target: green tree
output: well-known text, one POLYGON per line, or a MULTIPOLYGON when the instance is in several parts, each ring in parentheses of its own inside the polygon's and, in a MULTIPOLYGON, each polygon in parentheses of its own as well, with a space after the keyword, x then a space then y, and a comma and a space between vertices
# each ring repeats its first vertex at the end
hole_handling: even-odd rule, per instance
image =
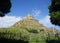
POLYGON ((51 3, 48 8, 49 8, 49 14, 50 12, 49 16, 50 14, 50 19, 52 24, 60 26, 60 0, 51 0, 51 3))

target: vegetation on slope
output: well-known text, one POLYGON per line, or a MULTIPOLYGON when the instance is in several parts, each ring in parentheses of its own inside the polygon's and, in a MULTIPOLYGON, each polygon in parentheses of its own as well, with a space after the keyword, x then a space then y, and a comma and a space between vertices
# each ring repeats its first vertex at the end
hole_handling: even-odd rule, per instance
MULTIPOLYGON (((6 40, 9 41, 9 42, 12 41, 13 42, 14 41, 14 43, 25 43, 26 42, 26 43, 46 43, 46 42, 49 42, 50 40, 56 40, 60 38, 59 36, 55 36, 54 34, 50 34, 50 33, 53 33, 53 31, 51 31, 42 25, 38 23, 39 22, 32 18, 32 17, 30 17, 28 15, 29 19, 27 19, 26 18, 24 20, 20 21, 13 26, 9 28, 2 28, 0 29, 0 42, 1 42, 1 39, 3 41, 3 40, 6 40), (21 42, 21 41, 24 41, 24 42, 21 42), (19 41, 17 42, 17 41, 19 41), (31 18, 31 19, 30 18, 31 18), (49 30, 49 31, 48 30, 49 30), (9 40, 10 40, 10 41, 9 40), (20 41, 20 42, 19 42, 20 41)), ((52 28, 51 30, 53 30, 52 28)))
MULTIPOLYGON (((5 38, 3 39, 7 39, 10 40, 8 39, 15 40, 21 40, 28 41, 30 43, 46 43, 46 40, 53 40, 54 39, 55 41, 55 36, 53 35, 54 36, 46 35, 45 33, 33 32, 38 30, 27 30, 27 28, 26 27, 22 28, 17 28, 13 27, 15 28, 9 28, 3 29, 5 28, 0 29, 0 39, 5 38)), ((56 40, 57 40, 57 39, 56 38, 56 40)))

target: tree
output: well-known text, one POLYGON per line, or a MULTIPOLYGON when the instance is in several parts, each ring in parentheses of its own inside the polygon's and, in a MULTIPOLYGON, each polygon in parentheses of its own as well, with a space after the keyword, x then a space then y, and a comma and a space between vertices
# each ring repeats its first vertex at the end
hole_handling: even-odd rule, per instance
POLYGON ((4 15, 10 12, 11 5, 11 1, 9 0, 0 0, 0 17, 6 16, 4 15))
POLYGON ((49 6, 48 9, 49 7, 49 11, 50 19, 52 24, 60 26, 60 0, 51 0, 51 5, 49 5, 49 6))

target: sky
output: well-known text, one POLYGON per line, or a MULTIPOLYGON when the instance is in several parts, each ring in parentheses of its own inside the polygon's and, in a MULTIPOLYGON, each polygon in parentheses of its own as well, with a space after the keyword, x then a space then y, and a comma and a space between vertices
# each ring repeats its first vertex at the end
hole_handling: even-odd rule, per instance
POLYGON ((11 12, 5 15, 7 16, 3 17, 0 17, 0 27, 8 27, 13 25, 17 22, 21 20, 22 20, 23 17, 29 14, 32 14, 34 18, 38 20, 40 23, 49 28, 54 27, 59 30, 59 27, 51 24, 50 20, 49 17, 50 19, 48 6, 51 2, 49 1, 51 0, 11 0, 12 5, 11 10, 11 12))

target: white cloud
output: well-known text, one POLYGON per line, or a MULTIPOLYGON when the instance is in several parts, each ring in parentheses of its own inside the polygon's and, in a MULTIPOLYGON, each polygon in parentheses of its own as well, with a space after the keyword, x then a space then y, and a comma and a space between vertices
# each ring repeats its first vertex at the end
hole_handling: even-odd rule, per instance
POLYGON ((40 15, 41 13, 42 12, 38 9, 34 9, 33 8, 32 13, 35 17, 40 15))
POLYGON ((49 27, 53 27, 55 26, 51 24, 50 20, 50 16, 47 15, 47 16, 39 20, 39 22, 45 26, 49 27))
POLYGON ((19 17, 13 16, 6 16, 4 17, 0 17, 0 28, 10 27, 11 26, 23 18, 19 17))

